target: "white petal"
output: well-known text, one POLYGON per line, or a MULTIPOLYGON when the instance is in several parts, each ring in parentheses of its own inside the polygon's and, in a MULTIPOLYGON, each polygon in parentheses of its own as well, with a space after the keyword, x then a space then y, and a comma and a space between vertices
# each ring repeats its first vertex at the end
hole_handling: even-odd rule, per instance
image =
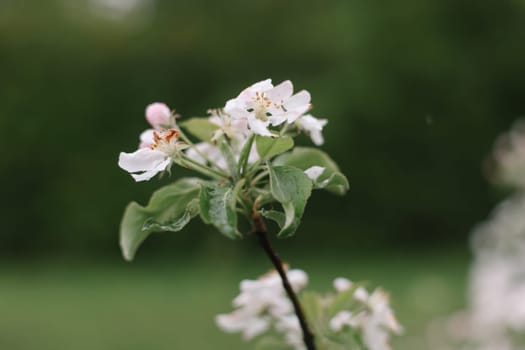
POLYGON ((311 180, 315 182, 321 176, 325 169, 325 167, 317 166, 312 166, 304 171, 304 172, 311 180))
POLYGON ((141 133, 139 139, 140 139, 140 143, 139 147, 142 148, 144 148, 149 147, 155 143, 154 138, 154 130, 152 129, 147 129, 141 133))
POLYGON ((248 88, 249 89, 260 91, 266 91, 273 88, 272 81, 271 79, 265 79, 267 80, 260 81, 256 83, 255 83, 248 88))
POLYGON ((312 141, 316 146, 320 146, 324 144, 324 138, 321 132, 319 131, 314 131, 310 132, 310 137, 312 141))
POLYGON ((250 113, 245 109, 238 106, 238 104, 230 104, 229 110, 225 108, 226 113, 230 115, 232 119, 247 119, 250 115, 250 113))
POLYGON ((118 166, 132 174, 136 181, 141 181, 148 180, 159 172, 165 170, 171 161, 163 152, 147 148, 143 148, 131 153, 120 152, 118 166), (140 174, 133 174, 135 173, 142 173, 140 174))
POLYGON ((164 162, 160 163, 153 169, 144 172, 139 174, 131 174, 131 175, 137 182, 150 180, 153 177, 158 173, 165 170, 169 165, 171 163, 170 159, 166 159, 164 162))
POLYGON ((311 97, 308 91, 303 90, 298 93, 292 96, 284 102, 284 106, 287 111, 288 118, 288 122, 292 123, 310 108, 310 103, 311 97))
POLYGON ((265 122, 260 120, 253 117, 249 117, 251 118, 248 118, 248 122, 249 126, 253 133, 263 136, 270 136, 274 137, 275 135, 272 134, 268 129, 268 124, 265 122))
POLYGON ((313 142, 318 146, 324 144, 324 139, 322 134, 322 130, 325 125, 329 122, 325 119, 318 119, 308 114, 303 116, 296 121, 300 129, 302 129, 309 134, 313 142))
POLYGON ((287 121, 288 117, 288 115, 286 114, 279 114, 277 115, 273 115, 268 118, 271 125, 277 126, 281 124, 286 121, 287 121))
POLYGON ((345 310, 338 313, 331 319, 329 324, 332 331, 337 332, 341 331, 342 330, 344 326, 350 326, 352 325, 352 321, 353 315, 351 312, 345 310))
POLYGON ((292 81, 286 80, 288 81, 284 81, 278 85, 271 89, 266 92, 266 96, 273 102, 279 104, 283 101, 284 101, 291 97, 293 92, 293 86, 291 82, 292 81))

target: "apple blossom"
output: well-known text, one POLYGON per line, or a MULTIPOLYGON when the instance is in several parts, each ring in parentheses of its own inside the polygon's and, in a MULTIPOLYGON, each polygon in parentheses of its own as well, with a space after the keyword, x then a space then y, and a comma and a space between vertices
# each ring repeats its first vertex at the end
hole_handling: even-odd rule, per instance
MULTIPOLYGON (((327 323, 337 310, 328 307, 332 297, 304 294, 304 301, 297 295, 308 283, 308 276, 301 270, 288 270, 272 246, 267 230, 266 219, 274 221, 279 229, 277 236, 284 237, 295 235, 313 189, 323 189, 339 195, 345 194, 349 187, 348 182, 335 163, 325 152, 313 147, 295 147, 294 137, 304 131, 317 146, 323 144, 322 130, 327 121, 304 114, 310 109, 310 94, 304 90, 294 94, 292 82, 286 81, 274 86, 268 78, 245 89, 236 97, 226 102, 223 109, 209 109, 207 118, 190 118, 180 123, 181 129, 177 126, 173 112, 166 104, 157 102, 146 106, 145 117, 151 128, 141 133, 138 149, 131 153, 120 152, 118 164, 137 181, 145 181, 164 171, 169 171, 173 163, 194 171, 204 176, 178 179, 156 191, 145 206, 132 202, 127 206, 121 224, 121 249, 126 260, 132 260, 138 248, 149 235, 158 231, 180 232, 193 218, 200 217, 205 224, 212 225, 223 235, 232 239, 253 235, 259 239, 259 243, 276 270, 256 280, 245 280, 240 283, 240 294, 233 300, 234 312, 216 316, 216 324, 225 331, 239 333, 248 340, 270 332, 280 336, 279 341, 296 350, 317 350, 316 344, 328 343, 330 334, 323 334, 321 330, 331 332, 328 326, 319 327, 321 321, 327 323), (323 312, 322 319, 316 319, 312 329, 308 321, 316 307, 323 312), (239 225, 242 216, 248 225, 239 225), (308 305, 308 309, 302 307, 302 302, 308 305), (251 227, 251 232, 243 231, 251 227)), ((349 280, 340 279, 333 284, 338 291, 352 289, 340 297, 354 305, 359 304, 359 310, 346 310, 356 315, 356 320, 364 320, 363 312, 368 311, 369 293, 360 296, 349 280), (361 304, 352 298, 354 294, 362 300, 361 304)), ((348 331, 346 326, 340 333, 348 331)), ((343 334, 340 340, 349 335, 343 334)))
POLYGON ((224 108, 225 112, 229 114, 234 119, 246 120, 250 129, 256 134, 263 136, 277 136, 269 130, 269 126, 276 126, 285 122, 292 123, 296 120, 310 108, 310 94, 305 90, 299 92, 293 95, 293 84, 289 81, 285 81, 274 87, 271 82, 271 78, 254 84, 244 90, 235 98, 228 101, 224 108))
MULTIPOLYGON (((391 350, 389 343, 390 333, 397 334, 401 334, 402 328, 396 319, 389 303, 388 295, 382 290, 378 288, 370 295, 364 287, 358 287, 353 294, 354 299, 358 301, 364 309, 355 313, 350 310, 343 310, 337 313, 330 321, 329 325, 332 331, 336 332, 342 332, 346 326, 362 334, 362 339, 368 350, 391 350)), ((348 280, 339 278, 334 281, 334 286, 338 292, 344 292, 352 288, 352 283, 348 280)))
MULTIPOLYGON (((291 302, 287 297, 280 278, 276 271, 272 271, 255 280, 243 280, 240 284, 241 293, 234 299, 233 304, 237 309, 229 314, 221 314, 216 317, 216 323, 223 330, 227 332, 239 332, 243 334, 244 339, 248 340, 267 331, 272 327, 285 336, 287 343, 298 350, 304 349, 301 330, 291 302)), ((295 269, 286 273, 292 287, 296 292, 302 289, 307 285, 308 277, 304 271, 295 269)))
MULTIPOLYGON (((172 157, 182 149, 186 148, 186 145, 178 140, 179 131, 175 129, 160 131, 152 131, 153 143, 148 145, 148 147, 143 147, 132 153, 127 153, 121 152, 119 158, 119 166, 130 173, 136 182, 149 180, 158 173, 168 169, 172 162, 172 157)), ((143 132, 144 139, 148 138, 143 132)), ((147 144, 147 141, 142 142, 147 144)))

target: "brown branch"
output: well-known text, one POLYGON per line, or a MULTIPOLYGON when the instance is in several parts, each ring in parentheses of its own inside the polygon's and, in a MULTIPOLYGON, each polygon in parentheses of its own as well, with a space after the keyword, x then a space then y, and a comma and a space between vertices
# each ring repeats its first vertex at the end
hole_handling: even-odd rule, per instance
POLYGON ((263 219, 260 215, 255 214, 253 220, 255 227, 255 232, 259 240, 260 244, 270 259, 281 278, 283 286, 292 303, 303 333, 303 340, 308 350, 316 350, 316 346, 314 340, 314 335, 308 325, 307 320, 295 292, 290 284, 281 260, 273 248, 269 239, 265 223, 263 219))

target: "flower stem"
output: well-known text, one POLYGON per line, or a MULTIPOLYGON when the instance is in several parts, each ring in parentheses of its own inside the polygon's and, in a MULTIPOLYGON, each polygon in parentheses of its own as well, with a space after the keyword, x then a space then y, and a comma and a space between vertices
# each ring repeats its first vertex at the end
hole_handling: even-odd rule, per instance
POLYGON ((189 168, 199 172, 204 175, 209 176, 215 179, 220 180, 228 179, 227 175, 217 170, 211 168, 198 162, 197 162, 186 156, 181 156, 179 160, 181 166, 189 168))
POLYGON ((269 238, 264 220, 260 215, 254 213, 253 220, 255 227, 255 232, 259 240, 261 246, 271 261, 280 276, 284 288, 293 305, 295 312, 300 324, 303 334, 303 340, 305 345, 308 350, 316 350, 316 346, 314 340, 314 335, 310 329, 303 310, 295 293, 288 279, 282 262, 278 255, 272 246, 269 238))

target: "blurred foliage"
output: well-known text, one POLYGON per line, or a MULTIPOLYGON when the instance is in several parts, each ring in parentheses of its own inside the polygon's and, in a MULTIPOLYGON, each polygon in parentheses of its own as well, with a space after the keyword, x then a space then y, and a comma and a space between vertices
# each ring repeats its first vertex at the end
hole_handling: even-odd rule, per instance
MULTIPOLYGON (((118 152, 136 148, 139 133, 147 127, 142 113, 147 103, 163 100, 186 117, 204 115, 207 107, 221 106, 248 84, 270 77, 277 82, 290 78, 298 88, 312 92, 315 116, 328 118, 325 147, 350 179, 351 190, 344 199, 317 192, 307 209, 300 233, 301 249, 348 248, 358 246, 448 244, 463 242, 472 224, 484 217, 496 199, 482 176, 481 163, 497 134, 524 113, 523 88, 525 81, 525 2, 518 0, 436 0, 428 1, 406 0, 393 2, 333 0, 325 1, 149 1, 124 17, 108 17, 92 9, 104 0, 4 0, 0 2, 0 146, 3 151, 0 165, 2 229, 0 235, 0 252, 7 253, 77 251, 117 252, 117 228, 126 203, 134 199, 145 205, 150 192, 174 178, 137 185, 116 163, 118 152)), ((193 224, 187 232, 167 235, 150 245, 161 249, 176 242, 188 250, 210 244, 231 244, 207 227, 193 224)), ((174 177, 185 171, 174 170, 174 177)))

